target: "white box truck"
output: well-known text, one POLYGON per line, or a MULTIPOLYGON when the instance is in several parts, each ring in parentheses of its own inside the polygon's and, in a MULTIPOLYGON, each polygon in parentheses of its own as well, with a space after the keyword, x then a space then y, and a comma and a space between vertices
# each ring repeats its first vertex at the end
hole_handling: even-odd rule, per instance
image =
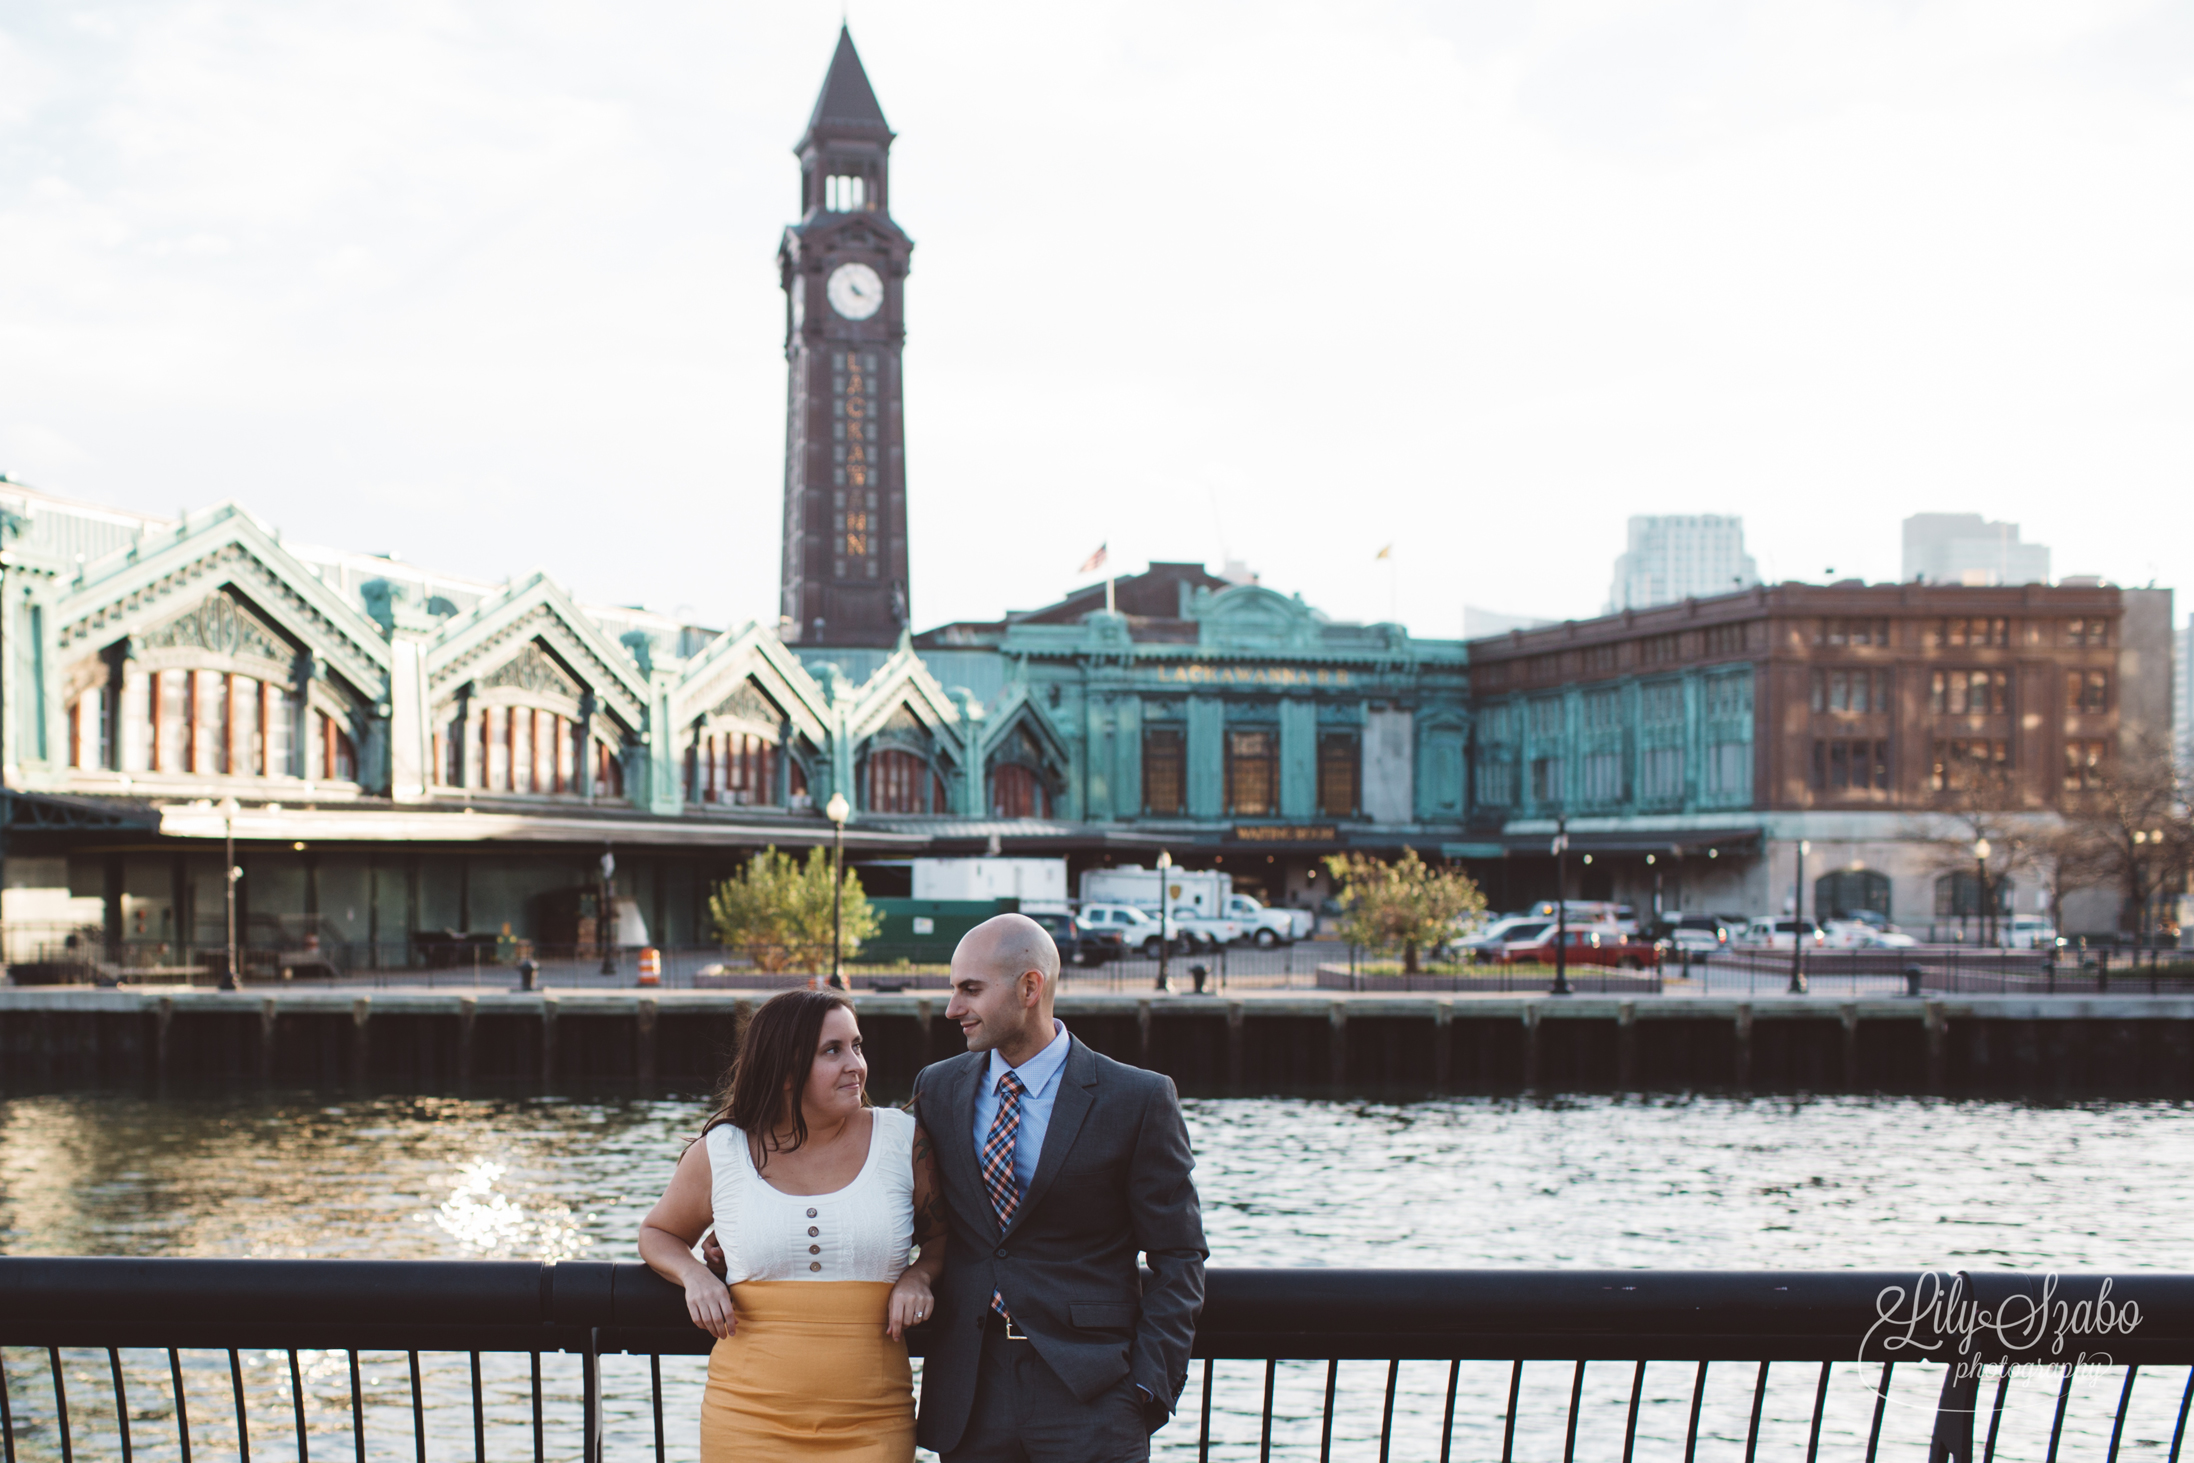
MULTIPOLYGON (((1084 870, 1080 882, 1080 898, 1083 903, 1099 902, 1123 904, 1151 911, 1159 909, 1159 871, 1135 865, 1084 870)), ((1176 867, 1166 870, 1167 903, 1174 908, 1186 905, 1207 916, 1221 916, 1232 890, 1231 876, 1219 870, 1194 870, 1176 867)))
MULTIPOLYGON (((1231 876, 1221 870, 1167 869, 1169 903, 1178 918, 1186 905, 1204 920, 1238 927, 1240 934, 1226 933, 1223 939, 1247 938, 1263 948, 1308 936, 1316 921, 1309 912, 1268 907, 1249 895, 1234 893, 1231 876)), ((1135 865, 1085 870, 1081 877, 1080 897, 1085 906, 1094 903, 1124 904, 1149 911, 1157 910, 1158 871, 1135 865)))
POLYGON ((967 857, 961 858, 916 859, 911 862, 911 897, 918 900, 978 901, 1005 898, 1020 899, 1023 911, 1065 913, 1068 909, 1067 860, 1060 858, 967 857))

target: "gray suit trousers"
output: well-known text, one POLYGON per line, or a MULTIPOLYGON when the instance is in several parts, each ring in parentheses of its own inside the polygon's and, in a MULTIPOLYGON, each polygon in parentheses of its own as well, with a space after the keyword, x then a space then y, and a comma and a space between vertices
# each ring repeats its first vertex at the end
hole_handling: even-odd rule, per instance
POLYGON ((1124 1377, 1090 1402, 1079 1401, 1029 1342, 1008 1339, 998 1327, 987 1328, 981 1349, 972 1415, 958 1445, 940 1455, 944 1463, 1147 1463, 1150 1439, 1137 1387, 1124 1377))

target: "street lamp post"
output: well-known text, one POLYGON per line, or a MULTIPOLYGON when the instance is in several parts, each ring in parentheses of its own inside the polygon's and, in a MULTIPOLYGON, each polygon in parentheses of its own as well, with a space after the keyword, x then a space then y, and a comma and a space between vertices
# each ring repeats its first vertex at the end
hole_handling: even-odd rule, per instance
POLYGON ((220 989, 233 990, 238 988, 238 938, 236 904, 237 883, 241 877, 241 870, 235 863, 233 821, 239 809, 238 801, 232 796, 224 799, 221 805, 224 821, 225 936, 226 953, 220 989))
MULTIPOLYGON (((2152 950, 2156 948, 2154 938, 2161 921, 2163 906, 2162 872, 2158 871, 2155 877, 2144 879, 2144 883, 2150 890, 2146 916, 2144 917, 2142 935, 2144 940, 2152 950)), ((2162 845, 2164 832, 2159 828, 2149 830, 2148 841, 2151 846, 2162 845)))
POLYGON ((1802 995, 1807 993, 1807 983, 1802 966, 1804 926, 1804 860, 1810 849, 1810 841, 1800 840, 1797 846, 1797 854, 1792 923, 1793 951, 1788 994, 1802 995))
POLYGON ((1158 877, 1158 896, 1160 929, 1159 946, 1159 963, 1154 988, 1158 993, 1170 993, 1168 960, 1170 940, 1168 897, 1168 883, 1173 862, 1168 851, 1162 850, 1157 857, 1155 865, 1158 877))
POLYGON ((1550 848, 1557 861, 1556 907, 1557 919, 1557 936, 1555 954, 1555 978, 1549 994, 1566 997, 1573 993, 1567 979, 1566 900, 1566 852, 1568 845, 1565 814, 1557 818, 1557 831, 1550 848))
POLYGON ((1987 863, 1992 851, 1990 841, 1983 836, 1974 843, 1973 850, 1977 864, 1978 898, 1977 944, 1993 944, 1990 916, 1992 913, 1987 863))
POLYGON ((825 814, 833 826, 833 952, 829 987, 834 990, 847 990, 842 971, 842 839, 844 826, 850 815, 850 805, 842 793, 834 792, 826 804, 825 814))
POLYGON ((600 889, 598 900, 597 936, 601 949, 600 975, 615 976, 618 971, 615 944, 616 923, 613 880, 616 864, 613 852, 605 850, 599 861, 600 889))

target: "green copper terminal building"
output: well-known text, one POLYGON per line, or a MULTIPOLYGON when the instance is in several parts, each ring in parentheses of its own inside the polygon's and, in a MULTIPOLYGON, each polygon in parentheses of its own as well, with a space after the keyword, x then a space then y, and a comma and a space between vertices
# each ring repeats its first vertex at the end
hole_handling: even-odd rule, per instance
POLYGON ((1147 863, 1163 847, 1181 862, 1215 862, 1276 899, 1313 895, 1317 856, 1343 847, 1436 849, 1464 837, 1466 687, 1459 643, 1414 641, 1394 626, 1334 625, 1298 600, 1173 564, 1119 582, 1118 614, 1087 609, 1086 595, 990 624, 948 626, 888 647, 788 645, 769 627, 708 630, 629 610, 580 606, 547 577, 487 586, 380 558, 287 544, 242 508, 226 504, 176 522, 112 512, 2 487, 6 909, 10 961, 33 962, 71 939, 132 967, 176 962, 225 943, 223 840, 238 848, 240 928, 251 953, 342 948, 347 965, 405 966, 449 933, 565 944, 604 850, 656 944, 703 942, 705 889, 756 849, 828 842, 821 805, 842 790, 856 810, 845 837, 857 861, 993 851, 1147 863))

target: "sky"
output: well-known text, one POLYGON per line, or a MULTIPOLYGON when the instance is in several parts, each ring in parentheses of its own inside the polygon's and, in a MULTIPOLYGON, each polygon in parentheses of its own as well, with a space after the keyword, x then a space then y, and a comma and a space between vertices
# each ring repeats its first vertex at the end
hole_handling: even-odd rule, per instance
MULTIPOLYGON (((1048 603, 1101 542, 1122 573, 1152 558, 1242 562, 1339 619, 1403 619, 1418 636, 1458 635, 1465 603, 1553 619, 1599 612, 1631 513, 1737 512, 1770 579, 1898 578, 1900 519, 1916 511, 1980 511, 2053 548, 2055 572, 2194 588, 2194 4, 2123 0, 1779 0, 1756 3, 1086 0, 1075 5, 849 0, 851 30, 894 129, 892 207, 915 241, 905 362, 914 621, 922 626, 1048 603)), ((799 196, 793 155, 842 17, 837 0, 618 5, 586 1, 0 0, 0 474, 63 495, 163 514, 233 498, 289 535, 494 581, 541 567, 581 596, 728 625, 776 615, 786 389, 775 246, 799 196)))

